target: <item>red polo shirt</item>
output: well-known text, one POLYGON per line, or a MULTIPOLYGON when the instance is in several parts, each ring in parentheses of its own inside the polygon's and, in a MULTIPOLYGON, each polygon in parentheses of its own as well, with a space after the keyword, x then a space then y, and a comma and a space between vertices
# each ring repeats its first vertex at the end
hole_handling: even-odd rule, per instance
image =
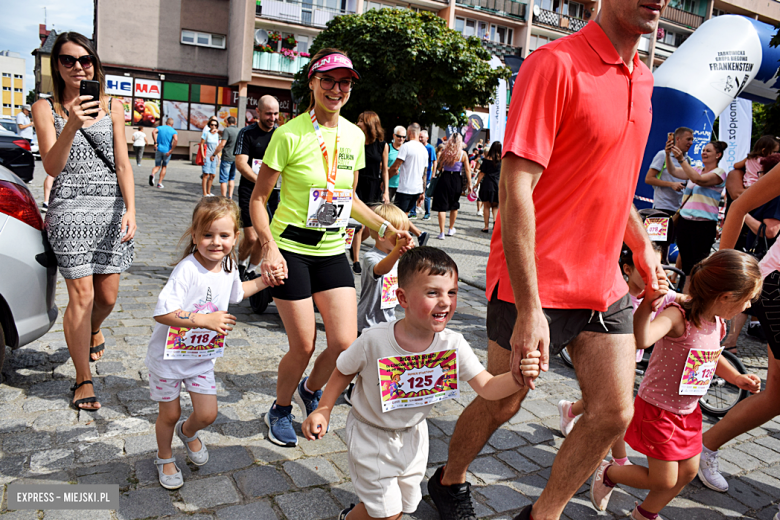
MULTIPOLYGON (((588 309, 604 311, 628 291, 619 270, 618 260, 652 118, 651 100, 653 81, 652 73, 635 54, 631 73, 599 25, 591 21, 582 30, 537 49, 523 62, 514 89, 507 123, 504 151, 535 162, 546 168, 533 192, 536 217, 536 263, 539 292, 543 308, 566 309, 588 309)), ((487 268, 487 297, 491 297, 495 287, 499 283, 498 299, 514 303, 502 241, 500 216, 495 225, 487 268)))

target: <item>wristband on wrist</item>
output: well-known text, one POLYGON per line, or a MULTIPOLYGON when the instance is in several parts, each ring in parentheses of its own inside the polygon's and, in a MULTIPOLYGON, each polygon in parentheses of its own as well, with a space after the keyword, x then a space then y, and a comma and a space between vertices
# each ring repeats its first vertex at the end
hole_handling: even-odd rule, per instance
POLYGON ((384 221, 382 225, 380 227, 378 231, 378 235, 380 238, 384 238, 387 229, 390 225, 390 221, 384 221))
POLYGON ((274 239, 269 239, 269 240, 265 242, 260 245, 261 248, 272 242, 276 242, 275 241, 274 239))

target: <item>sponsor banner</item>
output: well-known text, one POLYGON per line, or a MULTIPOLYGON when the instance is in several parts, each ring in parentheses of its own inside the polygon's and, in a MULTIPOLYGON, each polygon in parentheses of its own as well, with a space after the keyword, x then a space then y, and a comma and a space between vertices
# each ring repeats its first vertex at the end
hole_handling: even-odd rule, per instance
MULTIPOLYGON (((503 142, 506 125, 507 113, 507 108, 506 104, 507 96, 507 82, 501 78, 495 92, 495 101, 489 105, 488 127, 490 131, 491 142, 499 141, 503 142)), ((495 69, 503 66, 501 60, 494 55, 490 61, 491 68, 495 69)))
POLYGON ((726 142, 728 146, 719 164, 726 172, 730 172, 733 168, 734 163, 744 159, 750 152, 752 128, 752 101, 745 99, 739 98, 732 101, 719 117, 719 140, 726 142))

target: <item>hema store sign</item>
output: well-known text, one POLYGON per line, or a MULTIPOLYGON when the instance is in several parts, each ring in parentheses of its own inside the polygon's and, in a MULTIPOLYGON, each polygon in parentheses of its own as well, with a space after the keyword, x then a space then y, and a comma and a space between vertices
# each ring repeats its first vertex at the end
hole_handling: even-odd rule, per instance
POLYGON ((161 99, 161 82, 157 80, 149 80, 137 78, 135 80, 134 96, 138 97, 154 99, 161 99))
POLYGON ((106 94, 121 96, 132 96, 133 88, 133 79, 130 77, 110 75, 106 75, 106 94))

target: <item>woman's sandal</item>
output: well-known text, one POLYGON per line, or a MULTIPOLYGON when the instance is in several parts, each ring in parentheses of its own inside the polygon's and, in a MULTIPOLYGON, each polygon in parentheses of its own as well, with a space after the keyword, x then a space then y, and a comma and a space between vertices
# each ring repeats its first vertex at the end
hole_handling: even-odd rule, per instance
MULTIPOLYGON (((70 405, 74 410, 81 411, 95 412, 100 408, 87 408, 79 406, 83 404, 95 403, 99 403, 97 396, 92 396, 90 397, 84 398, 76 400, 75 401, 71 400, 70 405)), ((92 385, 94 386, 92 380, 85 380, 80 383, 74 384, 70 389, 72 393, 72 397, 75 397, 75 393, 77 389, 86 384, 92 385)))
POLYGON ((162 487, 169 490, 173 490, 181 488, 184 483, 183 475, 174 458, 160 459, 158 453, 158 457, 153 461, 157 469, 159 482, 162 487), (163 469, 165 464, 172 463, 175 465, 177 472, 171 475, 164 474, 163 469))
POLYGON ((189 443, 199 438, 198 433, 189 438, 184 435, 182 431, 182 426, 185 420, 181 420, 175 424, 175 433, 184 444, 190 459, 195 465, 200 466, 205 465, 209 459, 209 454, 205 444, 201 439, 201 449, 196 452, 189 447, 189 443))
POLYGON ((486 229, 482 229, 481 232, 483 233, 487 233, 489 232, 489 228, 484 228, 486 229))
MULTIPOLYGON (((105 349, 105 341, 102 343, 94 347, 90 347, 89 352, 90 352, 90 362, 96 362, 96 361, 101 358, 95 359, 94 360, 91 356, 93 354, 97 354, 104 351, 105 349)), ((91 333, 93 336, 98 334, 101 330, 99 328, 99 330, 91 333)))

